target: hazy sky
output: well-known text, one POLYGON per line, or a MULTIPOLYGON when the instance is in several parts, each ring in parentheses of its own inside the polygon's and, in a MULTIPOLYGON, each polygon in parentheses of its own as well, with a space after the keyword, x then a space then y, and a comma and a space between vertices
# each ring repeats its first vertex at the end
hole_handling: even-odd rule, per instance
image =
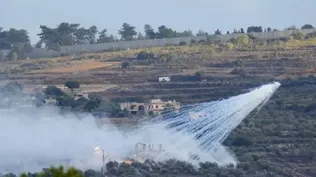
POLYGON ((291 25, 296 25, 298 28, 307 23, 311 23, 315 26, 316 13, 315 9, 316 5, 316 0, 306 0, 302 1, 294 0, 160 0, 156 1, 148 0, 49 0, 0 0, 1 5, 0 16, 0 25, 6 29, 11 28, 23 28, 28 30, 33 44, 38 40, 37 34, 40 32, 39 25, 46 25, 50 27, 55 27, 61 22, 68 22, 79 23, 84 27, 95 25, 100 29, 107 28, 110 33, 117 35, 117 30, 121 27, 122 23, 127 22, 136 27, 137 31, 143 31, 144 24, 148 23, 156 29, 160 24, 180 31, 190 29, 195 33, 200 29, 212 33, 218 28, 224 32, 228 30, 232 31, 235 28, 247 27, 251 25, 260 25, 264 27, 269 27, 283 29, 291 25))

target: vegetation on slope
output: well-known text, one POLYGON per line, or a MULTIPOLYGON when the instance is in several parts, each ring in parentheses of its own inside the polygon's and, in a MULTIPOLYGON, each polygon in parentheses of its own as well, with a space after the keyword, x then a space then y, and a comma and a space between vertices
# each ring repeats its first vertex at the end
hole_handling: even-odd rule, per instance
MULTIPOLYGON (((161 163, 157 163, 148 161, 143 164, 135 162, 131 164, 124 163, 110 162, 106 165, 107 169, 106 175, 114 177, 119 176, 172 176, 176 177, 189 176, 210 176, 227 177, 278 176, 284 176, 288 177, 293 176, 316 176, 316 167, 316 134, 315 132, 316 122, 314 118, 316 115, 316 95, 315 91, 316 85, 316 78, 312 76, 295 79, 286 79, 282 81, 282 85, 267 104, 262 108, 258 114, 255 112, 243 121, 231 134, 224 143, 236 156, 238 163, 237 167, 229 166, 220 168, 215 164, 209 162, 201 163, 199 167, 195 168, 186 162, 171 160, 161 163)), ((87 170, 89 171, 79 172, 86 177, 97 177, 101 176, 100 171, 87 170)), ((26 174, 29 176, 34 176, 34 174, 26 174)))

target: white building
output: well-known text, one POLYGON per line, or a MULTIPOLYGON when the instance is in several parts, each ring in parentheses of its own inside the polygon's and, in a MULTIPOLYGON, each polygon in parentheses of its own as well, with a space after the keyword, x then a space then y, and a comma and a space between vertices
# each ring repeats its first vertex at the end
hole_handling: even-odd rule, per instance
POLYGON ((159 82, 170 82, 171 80, 172 79, 168 76, 169 77, 159 77, 159 82))

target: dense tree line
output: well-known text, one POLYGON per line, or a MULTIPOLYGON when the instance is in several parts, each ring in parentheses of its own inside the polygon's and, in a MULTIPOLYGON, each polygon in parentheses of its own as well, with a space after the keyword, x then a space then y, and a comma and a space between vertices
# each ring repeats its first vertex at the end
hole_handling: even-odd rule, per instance
MULTIPOLYGON (((208 162, 200 163, 199 165, 195 166, 187 162, 175 160, 171 159, 164 162, 157 162, 148 160, 143 163, 141 163, 134 161, 130 163, 111 161, 107 163, 103 171, 99 170, 93 170, 91 169, 83 171, 75 168, 70 168, 65 170, 65 168, 61 166, 59 167, 52 167, 43 169, 41 172, 35 173, 22 173, 19 177, 106 177, 104 176, 113 177, 137 177, 141 176, 150 177, 184 177, 188 176, 205 177, 210 177, 214 176, 219 177, 246 177, 256 175, 265 177, 272 176, 281 176, 274 172, 268 172, 264 169, 268 169, 267 168, 265 163, 259 160, 257 156, 250 157, 253 159, 254 164, 245 163, 234 167, 234 165, 229 165, 225 167, 220 167, 215 163, 208 162)), ((12 173, 1 175, 1 177, 16 177, 18 176, 12 173)))
MULTIPOLYGON (((194 34, 190 30, 179 32, 163 25, 159 26, 156 31, 148 24, 144 24, 144 35, 136 32, 135 27, 127 23, 124 23, 118 33, 120 36, 120 38, 115 37, 107 33, 107 29, 103 29, 99 30, 96 26, 92 26, 88 28, 80 27, 80 24, 72 23, 62 22, 54 28, 44 25, 40 25, 41 33, 37 35, 40 37, 40 41, 38 41, 36 47, 41 47, 43 43, 45 46, 53 49, 59 46, 75 45, 82 44, 89 44, 111 42, 117 40, 151 39, 182 37, 193 36, 194 34)), ((18 43, 29 44, 29 37, 27 31, 23 29, 19 30, 12 28, 6 31, 0 27, 0 49, 12 49, 18 43)), ((264 29, 260 26, 251 26, 247 28, 247 33, 256 32, 272 31, 271 27, 264 29)), ((314 28, 311 24, 306 24, 300 29, 309 29, 314 28)), ((208 35, 208 33, 201 30, 195 35, 199 36, 204 35, 208 35)), ((233 33, 245 33, 244 29, 242 28, 239 30, 234 29, 233 33)), ((214 34, 220 35, 222 33, 218 28, 214 34)), ((297 29, 294 26, 286 29, 297 29)), ((228 30, 226 34, 230 33, 228 30)))
POLYGON ((127 23, 124 23, 118 33, 120 35, 120 39, 111 35, 107 35, 107 29, 103 29, 100 33, 95 25, 87 29, 84 28, 77 24, 62 23, 55 28, 50 28, 46 26, 40 26, 42 31, 39 35, 41 40, 37 43, 36 47, 41 47, 43 43, 47 47, 54 50, 59 50, 60 45, 61 46, 87 44, 102 43, 111 42, 119 40, 129 41, 138 39, 139 40, 145 39, 166 38, 178 37, 191 36, 193 35, 191 31, 178 32, 167 27, 163 25, 159 27, 156 33, 150 25, 146 24, 144 28, 145 35, 136 32, 135 27, 127 23))
POLYGON ((19 30, 12 28, 8 30, 3 30, 2 26, 1 28, 0 26, 0 49, 5 50, 11 50, 11 52, 9 54, 10 57, 14 59, 24 58, 28 57, 26 55, 27 53, 32 51, 32 47, 30 43, 30 39, 29 38, 28 33, 26 30, 22 29, 19 30))
MULTIPOLYGON (((144 25, 143 33, 141 32, 137 32, 135 27, 127 23, 123 23, 122 27, 118 31, 119 37, 113 35, 108 33, 107 29, 98 29, 95 25, 88 28, 81 27, 80 24, 63 22, 55 27, 49 27, 45 25, 40 25, 41 32, 37 35, 41 38, 34 47, 39 48, 45 47, 54 50, 59 51, 61 46, 65 46, 85 44, 89 44, 104 43, 122 40, 125 41, 151 39, 156 39, 193 36, 194 35, 192 31, 188 30, 180 32, 168 27, 164 25, 159 26, 156 31, 148 24, 144 25)), ((29 36, 27 31, 23 29, 20 30, 12 28, 8 30, 4 30, 0 26, 0 50, 10 50, 8 57, 13 60, 20 59, 24 59, 28 57, 27 54, 33 50, 33 46, 31 46, 29 36)), ((249 26, 246 31, 242 28, 238 30, 234 29, 232 33, 268 32, 272 30, 270 27, 264 29, 260 26, 249 26)), ((204 36, 209 34, 206 32, 201 30, 195 35, 200 36, 204 36)), ((300 29, 309 29, 314 28, 311 24, 306 24, 300 29)), ((214 33, 215 35, 219 35, 223 34, 218 28, 214 33)), ((297 29, 294 25, 286 29, 287 30, 297 29)), ((225 34, 231 34, 228 30, 225 34)))

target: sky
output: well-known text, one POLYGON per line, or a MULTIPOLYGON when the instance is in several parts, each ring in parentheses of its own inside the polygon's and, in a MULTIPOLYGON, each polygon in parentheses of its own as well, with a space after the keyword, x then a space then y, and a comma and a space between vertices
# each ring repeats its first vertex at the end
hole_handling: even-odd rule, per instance
POLYGON ((0 26, 5 29, 14 28, 28 30, 32 44, 37 43, 38 39, 37 33, 40 33, 39 25, 46 25, 49 27, 56 27, 60 22, 78 23, 87 28, 95 24, 100 30, 106 28, 110 34, 115 35, 125 21, 135 27, 138 32, 143 32, 144 24, 149 24, 156 30, 158 26, 163 25, 178 31, 191 30, 195 33, 202 29, 210 34, 219 28, 224 34, 228 30, 233 31, 234 27, 238 29, 254 25, 259 25, 265 28, 270 27, 272 28, 283 29, 292 25, 300 27, 306 24, 311 24, 316 27, 316 12, 314 9, 316 6, 316 0, 306 0, 302 1, 294 0, 161 0, 157 1, 149 0, 52 0, 0 0, 1 7, 0 14, 0 26))

